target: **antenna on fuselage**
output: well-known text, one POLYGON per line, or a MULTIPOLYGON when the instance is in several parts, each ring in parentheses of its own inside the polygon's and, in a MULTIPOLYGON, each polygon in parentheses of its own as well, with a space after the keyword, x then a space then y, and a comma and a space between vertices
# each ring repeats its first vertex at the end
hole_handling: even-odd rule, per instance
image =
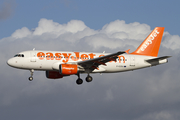
POLYGON ((35 49, 36 48, 33 48, 33 52, 35 49))

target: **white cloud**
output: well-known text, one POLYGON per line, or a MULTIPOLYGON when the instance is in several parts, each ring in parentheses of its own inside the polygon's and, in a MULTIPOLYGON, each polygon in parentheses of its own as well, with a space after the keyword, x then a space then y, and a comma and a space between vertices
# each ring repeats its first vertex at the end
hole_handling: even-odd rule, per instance
MULTIPOLYGON (((10 114, 14 115, 20 115, 27 114, 27 112, 32 112, 29 119, 33 119, 35 114, 45 116, 44 119, 49 119, 46 115, 53 116, 54 119, 73 119, 84 119, 88 118, 92 120, 99 119, 142 120, 147 118, 156 120, 163 119, 168 119, 175 120, 180 116, 176 114, 180 111, 179 104, 180 99, 179 76, 180 69, 179 60, 180 57, 179 52, 174 52, 180 50, 179 45, 180 36, 176 35, 171 35, 165 31, 159 56, 163 55, 172 55, 173 57, 169 59, 169 63, 163 65, 137 71, 112 74, 104 74, 101 76, 98 74, 93 74, 94 81, 90 83, 83 82, 85 83, 78 87, 75 82, 78 76, 72 76, 57 80, 46 80, 44 72, 35 72, 34 77, 34 81, 30 82, 28 80, 30 72, 11 68, 6 65, 6 61, 16 53, 34 48, 38 49, 51 50, 82 51, 92 51, 94 52, 108 50, 116 52, 120 50, 126 50, 130 47, 134 49, 143 41, 152 30, 149 25, 136 22, 127 24, 121 20, 117 20, 105 25, 102 29, 96 30, 89 28, 83 21, 77 20, 72 20, 65 24, 61 24, 44 18, 39 21, 38 26, 33 31, 25 27, 18 29, 10 36, 0 40, 0 53, 1 57, 0 66, 1 71, 0 90, 0 106, 5 109, 2 114, 8 115, 8 109, 17 109, 10 114), (27 108, 29 109, 26 111, 22 111, 27 108), (58 114, 54 113, 56 110, 58 114), (178 117, 174 117, 175 114, 178 117)), ((80 76, 84 79, 86 75, 84 74, 80 76)))
POLYGON ((45 33, 49 33, 54 34, 58 36, 59 36, 66 33, 77 33, 79 31, 83 31, 87 26, 84 24, 85 23, 79 20, 72 20, 66 24, 62 24, 62 25, 56 22, 51 21, 53 20, 48 20, 43 18, 43 19, 40 20, 39 23, 38 27, 37 27, 33 33, 35 35, 41 35, 45 33))
POLYGON ((180 36, 178 35, 170 35, 167 31, 164 35, 164 40, 162 44, 164 46, 167 48, 169 48, 173 50, 179 50, 180 48, 180 36))
MULTIPOLYGON (((144 35, 149 34, 150 30, 150 26, 149 26, 146 24, 141 24, 137 22, 132 23, 128 24, 124 23, 126 22, 122 20, 120 21, 121 20, 117 20, 112 22, 108 24, 107 24, 102 28, 102 32, 103 32, 113 37, 112 35, 115 34, 119 33, 120 34, 124 34, 123 38, 126 39, 134 39, 138 40, 143 38, 141 37, 144 37, 144 35)), ((120 38, 121 40, 121 37, 119 34, 120 38)))
POLYGON ((32 33, 28 28, 24 27, 22 28, 17 30, 12 34, 12 38, 13 37, 17 39, 18 38, 22 38, 27 37, 27 36, 32 34, 32 33))
MULTIPOLYGON (((32 31, 25 27, 22 28, 15 31, 12 35, 10 39, 13 40, 13 39, 17 41, 22 40, 22 39, 16 39, 19 38, 28 39, 32 40, 48 42, 50 41, 54 41, 57 43, 61 43, 63 42, 67 43, 74 44, 75 47, 80 42, 85 42, 89 47, 94 48, 97 50, 102 48, 102 47, 110 49, 115 49, 119 48, 128 49, 129 46, 133 46, 133 48, 137 48, 137 47, 147 36, 151 31, 149 26, 146 24, 141 24, 137 22, 126 24, 125 21, 121 20, 117 20, 105 25, 101 30, 95 30, 91 29, 85 25, 83 21, 77 20, 72 20, 66 24, 60 24, 52 20, 48 20, 44 18, 39 21, 38 27, 37 27, 32 31)), ((162 46, 169 48, 173 50, 179 50, 180 38, 178 35, 171 35, 167 32, 165 32, 163 39, 162 46)), ((62 44, 58 44, 60 48, 62 44)), ((29 43, 29 40, 25 41, 29 43)))

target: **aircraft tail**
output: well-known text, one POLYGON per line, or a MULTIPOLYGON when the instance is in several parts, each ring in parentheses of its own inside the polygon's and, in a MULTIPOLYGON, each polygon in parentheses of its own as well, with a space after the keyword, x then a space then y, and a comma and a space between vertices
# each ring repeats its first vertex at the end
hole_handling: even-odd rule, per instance
POLYGON ((162 36, 163 36, 164 28, 165 27, 156 27, 149 35, 141 44, 134 52, 133 52, 129 54, 143 55, 157 57, 158 55, 159 50, 161 42, 162 36))

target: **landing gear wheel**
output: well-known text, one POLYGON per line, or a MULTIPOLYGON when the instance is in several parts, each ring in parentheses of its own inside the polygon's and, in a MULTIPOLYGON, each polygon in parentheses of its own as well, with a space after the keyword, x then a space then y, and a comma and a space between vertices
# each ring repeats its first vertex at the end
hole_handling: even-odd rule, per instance
POLYGON ((33 79, 33 77, 29 77, 29 81, 32 81, 33 79))
POLYGON ((32 69, 29 71, 31 72, 31 76, 29 77, 29 81, 32 81, 33 80, 33 76, 34 70, 32 69))
POLYGON ((79 86, 80 85, 83 83, 83 80, 79 78, 76 80, 76 82, 79 86))
POLYGON ((88 82, 90 82, 94 79, 92 77, 88 75, 86 78, 87 83, 88 82))

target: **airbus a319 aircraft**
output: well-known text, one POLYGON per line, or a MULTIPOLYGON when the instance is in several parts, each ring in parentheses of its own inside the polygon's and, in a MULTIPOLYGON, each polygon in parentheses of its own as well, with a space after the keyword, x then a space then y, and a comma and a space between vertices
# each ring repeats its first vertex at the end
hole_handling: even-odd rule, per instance
POLYGON ((21 69, 30 70, 31 74, 29 78, 30 81, 34 80, 33 79, 33 74, 34 70, 36 70, 45 71, 46 75, 47 78, 52 79, 56 79, 66 77, 64 76, 77 75, 78 77, 77 81, 75 82, 79 85, 83 83, 83 81, 80 77, 81 72, 82 73, 87 73, 86 81, 90 83, 93 79, 90 75, 90 73, 111 73, 129 71, 144 68, 166 63, 168 62, 167 58, 171 57, 169 56, 157 57, 163 34, 164 30, 164 27, 156 27, 142 43, 134 52, 130 53, 129 54, 129 50, 125 51, 121 51, 114 53, 111 54, 107 53, 77 52, 59 51, 51 51, 33 50, 29 51, 21 52, 17 54, 12 58, 7 61, 7 64, 12 67, 21 69))

